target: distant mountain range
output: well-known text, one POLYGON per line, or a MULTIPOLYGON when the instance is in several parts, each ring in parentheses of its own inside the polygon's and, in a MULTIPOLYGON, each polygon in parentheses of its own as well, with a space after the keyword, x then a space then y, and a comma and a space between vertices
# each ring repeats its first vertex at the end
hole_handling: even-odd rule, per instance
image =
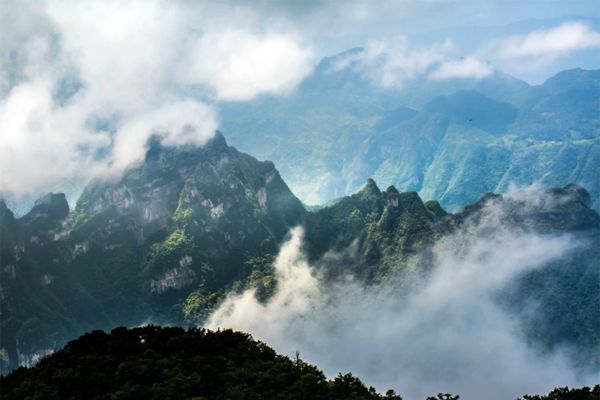
POLYGON ((600 211, 600 181, 596 172, 600 163, 600 70, 573 69, 562 72, 535 87, 500 72, 483 79, 418 80, 406 83, 402 88, 382 88, 351 66, 339 69, 341 61, 360 53, 362 49, 354 49, 334 57, 324 59, 309 78, 294 92, 282 97, 262 97, 250 102, 221 104, 221 127, 233 145, 258 157, 275 161, 283 177, 300 199, 309 204, 319 204, 358 190, 369 176, 382 185, 395 185, 400 191, 415 190, 425 199, 438 199, 443 207, 454 210, 479 198, 486 191, 504 192, 512 185, 527 186, 537 182, 543 186, 563 186, 574 181, 590 190, 593 208, 600 211))
MULTIPOLYGON (((600 249, 600 216, 590 207, 592 200, 585 188, 573 184, 554 189, 539 189, 536 193, 550 199, 525 208, 519 199, 489 194, 457 213, 447 213, 436 200, 423 202, 417 192, 401 192, 392 186, 382 191, 371 178, 357 193, 308 211, 290 190, 271 162, 260 162, 228 145, 220 133, 202 148, 164 147, 156 140, 151 141, 144 162, 130 168, 120 179, 109 181, 96 180, 89 183, 72 211, 63 194, 49 194, 38 200, 31 211, 19 219, 0 200, 0 272, 2 369, 7 371, 18 365, 29 365, 43 355, 88 330, 153 323, 199 325, 229 292, 254 287, 259 298, 266 301, 274 291, 273 260, 289 230, 298 225, 305 227, 308 259, 321 261, 330 250, 354 249, 349 260, 323 262, 321 275, 332 280, 341 274, 353 274, 366 285, 376 285, 393 275, 400 276, 408 263, 426 272, 428 248, 451 233, 467 230, 467 222, 478 218, 488 204, 504 210, 503 225, 542 234, 568 234, 588 242, 577 254, 523 276, 504 296, 506 307, 517 316, 531 299, 542 305, 534 316, 523 321, 526 334, 546 349, 565 344, 575 347, 582 365, 596 365, 600 296, 596 283, 600 277, 596 263, 600 249)), ((479 125, 490 136, 515 114, 510 105, 498 105, 498 112, 488 115, 481 111, 479 125)), ((426 107, 428 111, 448 107, 455 118, 460 119, 460 105, 443 98, 426 107)), ((487 104, 475 93, 461 94, 475 105, 487 104)))

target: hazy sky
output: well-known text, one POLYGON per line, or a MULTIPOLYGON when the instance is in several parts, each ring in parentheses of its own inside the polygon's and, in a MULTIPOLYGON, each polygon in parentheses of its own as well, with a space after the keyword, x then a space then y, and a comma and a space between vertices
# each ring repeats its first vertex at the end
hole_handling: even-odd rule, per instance
POLYGON ((412 1, 304 1, 220 2, 112 1, 57 1, 0 0, 0 193, 12 199, 53 190, 68 191, 69 182, 78 185, 93 176, 114 174, 143 157, 146 140, 151 133, 162 136, 165 144, 203 144, 220 125, 215 105, 221 101, 248 101, 265 94, 279 96, 293 91, 312 71, 321 58, 360 46, 366 51, 336 64, 341 70, 351 65, 379 84, 401 90, 404 83, 412 79, 482 79, 499 69, 536 84, 562 69, 577 67, 596 68, 600 65, 600 22, 597 1, 462 1, 434 0, 412 1))

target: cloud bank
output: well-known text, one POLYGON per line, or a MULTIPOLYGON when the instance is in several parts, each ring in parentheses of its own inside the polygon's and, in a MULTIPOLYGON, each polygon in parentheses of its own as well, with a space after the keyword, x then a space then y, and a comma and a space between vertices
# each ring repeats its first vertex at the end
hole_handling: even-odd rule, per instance
POLYGON ((459 394, 466 400, 515 398, 523 393, 544 392, 558 385, 590 384, 599 377, 579 377, 561 352, 541 355, 528 346, 520 333, 518 322, 496 304, 495 296, 516 277, 525 272, 538 268, 569 253, 578 245, 569 237, 548 237, 514 230, 502 225, 503 210, 489 206, 480 221, 471 223, 469 227, 438 242, 433 249, 434 256, 429 276, 424 280, 418 271, 412 271, 382 286, 368 288, 349 278, 333 284, 326 284, 318 278, 318 266, 308 265, 302 250, 302 230, 297 228, 292 231, 290 240, 283 245, 274 265, 279 287, 273 297, 265 305, 257 301, 252 290, 229 296, 207 321, 210 328, 229 327, 250 332, 279 351, 292 355, 298 350, 303 359, 319 366, 329 375, 350 371, 379 389, 392 388, 409 400, 416 400, 441 391, 459 394))
POLYGON ((600 32, 596 32, 587 23, 576 21, 571 21, 559 25, 550 29, 532 31, 526 35, 514 36, 498 41, 494 46, 499 58, 507 59, 525 57, 535 57, 546 56, 555 57, 567 53, 589 48, 596 48, 600 47, 600 32))
POLYGON ((474 57, 471 56, 456 60, 449 60, 442 63, 428 75, 429 78, 434 79, 465 78, 481 79, 492 75, 494 71, 493 67, 489 64, 474 57))
POLYGON ((294 37, 281 34, 255 36, 239 30, 230 30, 223 32, 213 32, 205 34, 189 43, 185 51, 186 59, 182 64, 181 81, 187 84, 208 85, 219 100, 249 100, 262 93, 285 93, 296 87, 313 69, 310 61, 314 58, 310 50, 302 47, 294 37))
POLYGON ((145 144, 151 135, 161 136, 166 145, 203 145, 219 126, 213 103, 220 100, 248 100, 263 94, 283 94, 293 89, 311 70, 313 55, 311 50, 293 31, 281 29, 277 23, 260 27, 244 12, 230 14, 227 19, 215 18, 209 4, 193 7, 189 4, 158 1, 93 1, 82 3, 56 1, 38 2, 6 2, 0 9, 4 23, 0 46, 0 193, 10 197, 35 194, 64 180, 114 174, 143 158, 145 144))
POLYGON ((427 46, 413 47, 406 37, 400 37, 395 40, 375 41, 369 42, 363 51, 349 54, 339 60, 333 68, 339 70, 350 68, 360 72, 363 76, 384 87, 391 87, 400 89, 409 82, 420 79, 436 79, 467 78, 480 79, 491 75, 495 71, 489 64, 472 56, 465 58, 455 58, 456 48, 450 40, 427 46))

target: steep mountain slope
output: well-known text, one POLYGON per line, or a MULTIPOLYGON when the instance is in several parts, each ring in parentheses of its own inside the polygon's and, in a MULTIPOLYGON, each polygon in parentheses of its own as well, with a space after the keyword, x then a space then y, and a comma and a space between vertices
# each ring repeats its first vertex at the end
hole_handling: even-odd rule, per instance
MULTIPOLYGON (((73 217, 74 225, 70 237, 86 250, 73 261, 75 269, 81 272, 80 279, 87 290, 101 295, 111 281, 121 282, 117 292, 113 292, 107 307, 120 314, 123 302, 149 305, 141 299, 148 299, 152 310, 139 310, 134 317, 167 314, 171 306, 185 297, 192 287, 202 286, 209 292, 213 292, 234 280, 244 278, 247 273, 245 263, 249 258, 276 251, 277 245, 289 228, 302 222, 305 211, 300 202, 293 196, 270 162, 260 162, 227 146, 223 137, 218 134, 208 145, 200 149, 165 149, 155 143, 150 147, 144 164, 127 172, 118 182, 93 182, 82 194, 73 217)), ((124 317, 132 317, 131 310, 122 310, 124 317)))
MULTIPOLYGON (((488 129, 473 130, 463 124, 449 127, 432 157, 432 162, 425 168, 423 184, 419 189, 424 197, 436 198, 451 209, 474 199, 472 190, 480 190, 485 186, 492 191, 505 191, 510 184, 528 185, 535 181, 545 186, 563 185, 569 182, 578 182, 590 190, 594 209, 599 208, 600 182, 593 171, 600 165, 600 119, 597 111, 600 107, 600 71, 568 70, 547 81, 544 85, 532 89, 532 95, 500 136, 496 135, 488 129)), ((489 107, 490 112, 500 112, 499 107, 489 107)), ((481 117, 474 112, 472 119, 476 120, 481 117)))
POLYGON ((445 207, 453 210, 476 199, 485 191, 505 191, 510 184, 529 185, 537 181, 546 186, 562 186, 574 181, 590 190, 594 209, 600 209, 600 182, 593 173, 600 162, 600 71, 572 70, 561 72, 540 86, 533 86, 498 72, 485 79, 420 80, 407 83, 401 88, 382 88, 373 83, 348 61, 362 51, 354 49, 334 57, 324 59, 312 75, 296 91, 283 98, 264 97, 247 103, 226 103, 221 106, 222 126, 236 146, 260 158, 273 160, 292 189, 308 204, 318 204, 357 190, 368 177, 373 176, 381 185, 395 185, 400 191, 417 190, 425 199, 437 199, 445 207), (249 137, 248 131, 261 133, 249 137))
POLYGON ((227 146, 223 137, 219 134, 203 148, 166 148, 155 142, 151 143, 145 162, 132 168, 116 181, 93 181, 86 188, 73 212, 69 214, 64 195, 49 195, 37 202, 34 210, 17 220, 2 202, 1 249, 2 337, 3 361, 9 366, 25 363, 38 352, 43 352, 86 330, 124 324, 135 325, 148 321, 184 323, 184 302, 190 293, 215 295, 237 281, 247 279, 254 267, 250 260, 273 253, 290 227, 301 224, 305 216, 304 207, 291 193, 270 162, 260 162, 227 146))

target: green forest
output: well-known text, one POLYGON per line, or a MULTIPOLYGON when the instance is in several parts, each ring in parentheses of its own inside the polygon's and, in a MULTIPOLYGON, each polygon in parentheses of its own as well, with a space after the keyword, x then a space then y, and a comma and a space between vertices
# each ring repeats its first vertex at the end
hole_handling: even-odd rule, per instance
MULTIPOLYGON (((81 399, 100 400, 174 400, 178 399, 199 400, 285 399, 344 400, 402 400, 391 388, 382 395, 348 372, 329 380, 321 370, 301 360, 298 354, 293 358, 280 355, 264 343, 254 340, 249 334, 228 330, 213 331, 196 328, 187 330, 177 327, 146 326, 132 329, 121 327, 110 332, 92 331, 69 343, 62 349, 44 358, 33 368, 18 368, 8 375, 0 378, 1 398, 7 400, 77 400, 81 399)), ((597 400, 600 395, 600 385, 591 389, 586 387, 578 389, 561 388, 553 390, 547 396, 525 395, 520 400, 597 400)), ((429 397, 425 400, 458 400, 460 396, 447 393, 440 393, 429 397)))

